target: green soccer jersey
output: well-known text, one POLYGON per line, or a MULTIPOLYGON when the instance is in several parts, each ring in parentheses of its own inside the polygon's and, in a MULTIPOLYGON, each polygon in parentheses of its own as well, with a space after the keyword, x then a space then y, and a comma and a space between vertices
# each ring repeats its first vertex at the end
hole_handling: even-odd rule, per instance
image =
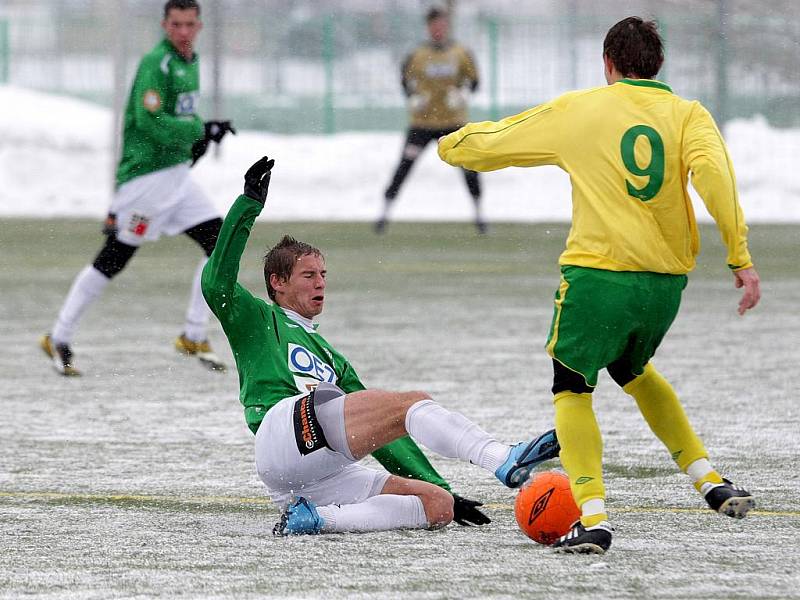
POLYGON ((191 160, 192 145, 204 136, 203 122, 196 114, 199 98, 199 68, 197 55, 188 61, 182 57, 168 40, 164 39, 142 58, 134 80, 124 115, 123 144, 121 156, 116 175, 117 186, 137 177, 191 160))
MULTIPOLYGON (((281 307, 256 297, 237 282, 240 261, 254 222, 264 206, 247 196, 239 196, 231 208, 222 226, 216 246, 203 271, 202 290, 208 305, 220 321, 231 346, 239 374, 240 386, 240 400, 244 407, 245 419, 251 431, 256 432, 267 411, 281 400, 312 389, 321 381, 335 384, 348 393, 366 389, 351 364, 313 328, 291 318, 281 307)), ((449 490, 447 483, 441 478, 415 443, 407 436, 389 444, 372 454, 391 473, 404 477, 424 480, 449 490)))

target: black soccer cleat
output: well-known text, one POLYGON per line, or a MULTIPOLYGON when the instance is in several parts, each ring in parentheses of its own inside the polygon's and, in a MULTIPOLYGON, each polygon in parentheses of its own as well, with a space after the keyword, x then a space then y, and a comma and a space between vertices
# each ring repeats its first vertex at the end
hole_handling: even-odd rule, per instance
POLYGON ((735 485, 727 479, 723 478, 723 483, 714 485, 704 493, 704 497, 711 509, 721 514, 734 518, 740 519, 745 517, 748 511, 755 507, 755 502, 753 496, 747 491, 735 485))
POLYGON ((610 548, 612 540, 613 529, 607 521, 603 521, 596 525, 591 527, 585 527, 579 519, 572 526, 568 532, 551 546, 559 552, 578 554, 603 554, 610 548))

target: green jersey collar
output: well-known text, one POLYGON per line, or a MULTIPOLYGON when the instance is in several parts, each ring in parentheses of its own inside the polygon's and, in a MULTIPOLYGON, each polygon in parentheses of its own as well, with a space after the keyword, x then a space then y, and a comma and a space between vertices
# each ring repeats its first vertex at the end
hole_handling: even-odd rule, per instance
POLYGON ((177 49, 171 42, 168 38, 164 37, 162 43, 173 56, 179 60, 189 64, 194 63, 197 59, 198 56, 196 52, 193 52, 191 60, 185 58, 177 49))
POLYGON ((650 87, 664 90, 668 92, 672 93, 670 86, 662 82, 656 80, 638 79, 634 79, 624 78, 620 80, 619 79, 618 83, 644 87, 650 87))

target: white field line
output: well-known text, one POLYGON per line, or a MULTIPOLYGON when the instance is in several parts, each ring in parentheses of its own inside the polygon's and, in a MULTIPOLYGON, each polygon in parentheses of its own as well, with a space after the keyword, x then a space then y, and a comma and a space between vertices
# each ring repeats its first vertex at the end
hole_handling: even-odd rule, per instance
MULTIPOLYGON (((0 491, 0 498, 35 501, 86 501, 108 503, 136 503, 157 505, 161 503, 170 503, 189 506, 196 505, 209 505, 230 506, 237 505, 274 506, 270 499, 265 497, 216 496, 175 496, 140 494, 115 494, 31 491, 0 491)), ((654 507, 632 507, 610 506, 613 512, 628 513, 708 513, 708 508, 654 507)), ((786 511, 752 510, 747 515, 773 517, 800 517, 800 511, 786 511)), ((513 504, 505 503, 486 503, 485 508, 493 510, 513 510, 513 504)))

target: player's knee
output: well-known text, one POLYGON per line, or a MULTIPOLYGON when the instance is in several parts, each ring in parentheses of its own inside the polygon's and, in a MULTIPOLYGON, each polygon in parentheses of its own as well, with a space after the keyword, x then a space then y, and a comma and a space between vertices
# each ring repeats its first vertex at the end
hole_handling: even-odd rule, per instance
POLYGON ((214 218, 189 229, 185 233, 203 248, 206 256, 210 256, 214 249, 222 224, 222 218, 214 218))
POLYGON ((633 372, 630 363, 617 361, 617 362, 609 364, 607 367, 607 371, 610 377, 622 388, 632 381, 637 377, 633 372))
POLYGON ((588 385, 583 375, 566 367, 553 358, 554 377, 552 391, 553 395, 566 391, 577 393, 592 393, 595 387, 588 385))
POLYGON ((453 496, 443 488, 430 484, 430 488, 426 488, 425 492, 419 495, 424 508, 427 521, 430 528, 440 528, 445 526, 451 522, 454 516, 453 509, 454 503, 453 496))
POLYGON ((425 400, 431 400, 431 396, 427 392, 421 391, 412 391, 408 392, 402 392, 398 394, 398 404, 400 411, 404 414, 414 405, 425 400))
POLYGON ((96 257, 93 263, 93 267, 105 276, 110 279, 123 270, 127 263, 136 251, 136 247, 119 242, 115 236, 108 236, 105 244, 96 257))

